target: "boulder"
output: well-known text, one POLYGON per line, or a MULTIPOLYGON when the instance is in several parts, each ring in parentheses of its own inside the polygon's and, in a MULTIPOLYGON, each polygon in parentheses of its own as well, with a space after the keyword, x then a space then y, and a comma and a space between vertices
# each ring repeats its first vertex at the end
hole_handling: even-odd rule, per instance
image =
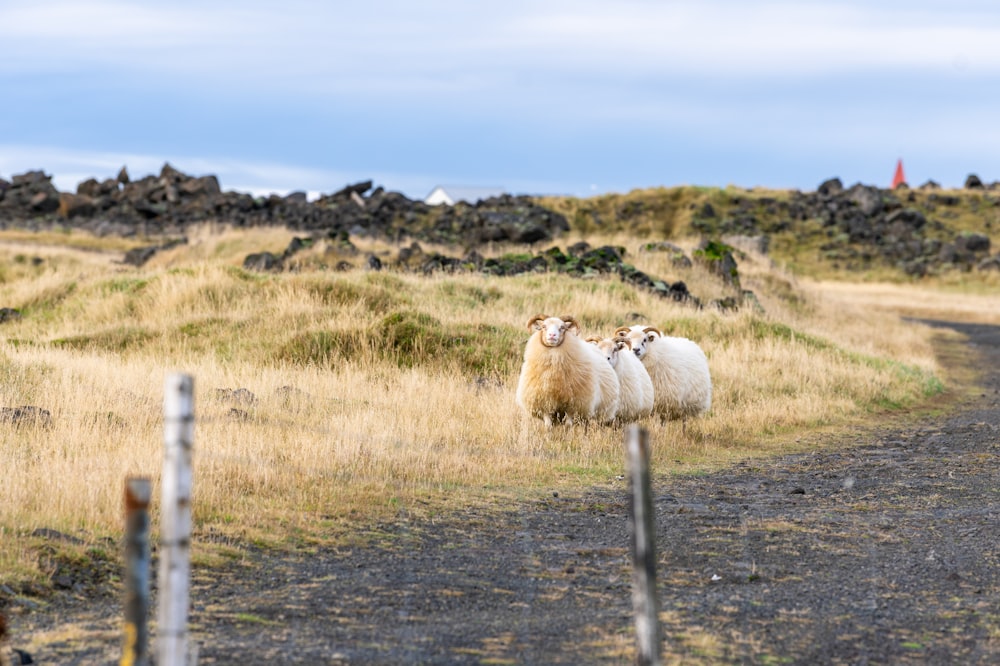
POLYGON ((36 188, 51 184, 51 177, 46 175, 43 171, 37 170, 32 170, 19 175, 12 176, 12 185, 15 187, 36 188))
POLYGON ((244 259, 243 268, 249 270, 263 272, 278 270, 282 269, 282 263, 279 257, 270 252, 259 252, 261 253, 250 254, 244 259))
POLYGON ((352 193, 362 196, 372 188, 373 182, 370 180, 366 180, 346 186, 329 196, 332 199, 348 199, 352 193))
POLYGON ((980 233, 971 232, 960 234, 956 239, 955 243, 956 247, 963 251, 975 254, 982 254, 990 252, 991 242, 989 237, 980 233))
POLYGON ((94 178, 90 178, 78 184, 76 194, 91 197, 101 196, 101 184, 94 178))
POLYGON ((713 240, 704 240, 693 254, 695 260, 713 273, 721 277, 725 284, 740 288, 740 280, 737 267, 737 263, 733 254, 733 248, 721 242, 713 240))
MULTIPOLYGON (((65 218, 86 217, 92 216, 97 210, 97 206, 95 200, 92 196, 85 194, 76 194, 62 193, 59 197, 59 214, 65 218)), ((98 181, 94 181, 95 189, 98 181)))
POLYGON ((168 183, 179 183, 191 177, 175 168, 166 161, 160 171, 160 179, 168 183))
POLYGON ((825 197, 834 196, 840 194, 844 189, 842 182, 839 178, 835 177, 822 182, 818 187, 817 191, 820 195, 825 197))
POLYGON ((977 269, 981 271, 1000 271, 1000 254, 991 256, 981 260, 977 265, 977 269))
POLYGON ((183 195, 194 197, 199 196, 212 196, 220 194, 221 190, 216 176, 212 175, 186 179, 177 188, 182 196, 183 195))
POLYGON ((33 194, 30 200, 30 208, 33 212, 45 214, 54 212, 60 208, 60 194, 54 190, 50 191, 45 191, 37 192, 33 194))
POLYGON ((0 407, 0 423, 8 423, 18 427, 23 426, 31 426, 50 427, 52 423, 51 411, 32 405, 25 405, 17 407, 0 407))
POLYGON ((159 246, 147 246, 149 247, 134 248, 126 252, 123 259, 123 263, 134 266, 139 267, 143 265, 159 251, 159 246))
POLYGON ((851 202, 866 216, 872 216, 879 212, 883 209, 883 199, 881 191, 876 187, 857 184, 849 189, 846 194, 847 200, 851 202))
POLYGON ((889 213, 885 218, 885 224, 892 225, 898 223, 915 230, 923 228, 927 222, 926 218, 920 211, 910 208, 902 208, 889 213))

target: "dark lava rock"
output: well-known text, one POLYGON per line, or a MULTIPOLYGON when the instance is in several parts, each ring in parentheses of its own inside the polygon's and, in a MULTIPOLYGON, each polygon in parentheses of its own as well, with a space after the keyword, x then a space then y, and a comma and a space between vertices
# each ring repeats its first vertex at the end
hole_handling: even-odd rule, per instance
POLYGON ((23 426, 33 426, 48 427, 52 425, 52 419, 50 411, 36 406, 27 405, 18 407, 4 407, 0 408, 0 423, 8 423, 18 427, 23 426))
POLYGON ((844 189, 842 181, 838 178, 835 177, 827 180, 820 184, 817 190, 818 193, 824 197, 833 196, 841 193, 844 189))
POLYGON ((984 186, 980 178, 975 174, 969 174, 966 179, 964 185, 965 189, 983 189, 984 186))
POLYGON ((261 272, 280 270, 282 266, 282 259, 270 252, 262 252, 249 255, 244 259, 243 266, 246 270, 251 270, 261 272))

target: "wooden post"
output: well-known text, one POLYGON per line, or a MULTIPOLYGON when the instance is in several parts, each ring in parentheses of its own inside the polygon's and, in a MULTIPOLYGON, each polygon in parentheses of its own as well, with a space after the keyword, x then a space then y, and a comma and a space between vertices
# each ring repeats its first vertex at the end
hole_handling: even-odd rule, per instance
POLYGON ((642 666, 658 666, 660 662, 660 631, 658 618, 659 606, 656 585, 656 568, 654 518, 649 468, 648 432, 633 423, 626 431, 626 452, 630 493, 631 497, 629 523, 633 559, 632 596, 636 627, 637 655, 636 663, 642 666))
POLYGON ((158 650, 158 666, 184 666, 188 659, 187 624, 189 597, 192 469, 191 465, 193 438, 193 377, 183 374, 171 374, 166 378, 164 400, 164 463, 162 475, 162 493, 159 577, 158 650))
POLYGON ((148 666, 150 662, 148 650, 148 629, 147 620, 149 607, 150 557, 149 537, 150 523, 148 510, 152 491, 151 481, 147 478, 130 477, 125 480, 125 492, 126 537, 125 546, 125 590, 124 609, 125 619, 123 649, 120 666, 148 666))

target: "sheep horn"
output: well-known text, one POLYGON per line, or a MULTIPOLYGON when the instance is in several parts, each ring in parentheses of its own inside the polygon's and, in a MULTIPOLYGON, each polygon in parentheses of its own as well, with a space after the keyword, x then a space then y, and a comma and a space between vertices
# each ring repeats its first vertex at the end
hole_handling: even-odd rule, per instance
POLYGON ((527 329, 530 331, 535 330, 535 324, 540 321, 543 321, 549 317, 544 314, 537 314, 527 322, 527 329))
POLYGON ((586 338, 586 342, 591 343, 597 344, 597 343, 601 342, 602 339, 598 336, 588 336, 590 337, 586 338))
POLYGON ((654 327, 647 327, 643 329, 643 333, 646 334, 653 332, 660 336, 662 336, 663 335, 661 331, 654 327))
POLYGON ((569 329, 576 329, 578 333, 580 328, 579 324, 575 318, 571 316, 564 316, 560 318, 567 324, 569 329))
POLYGON ((626 337, 630 333, 631 329, 626 326, 622 326, 617 328, 614 332, 614 337, 626 337))

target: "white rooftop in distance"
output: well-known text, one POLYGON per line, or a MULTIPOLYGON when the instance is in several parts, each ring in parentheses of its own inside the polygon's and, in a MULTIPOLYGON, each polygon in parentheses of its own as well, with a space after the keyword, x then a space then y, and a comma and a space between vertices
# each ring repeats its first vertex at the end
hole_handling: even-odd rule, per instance
POLYGON ((442 185, 436 187, 425 197, 424 202, 429 205, 437 205, 442 204, 453 205, 459 201, 473 204, 481 200, 505 194, 506 190, 500 187, 487 187, 442 185))

